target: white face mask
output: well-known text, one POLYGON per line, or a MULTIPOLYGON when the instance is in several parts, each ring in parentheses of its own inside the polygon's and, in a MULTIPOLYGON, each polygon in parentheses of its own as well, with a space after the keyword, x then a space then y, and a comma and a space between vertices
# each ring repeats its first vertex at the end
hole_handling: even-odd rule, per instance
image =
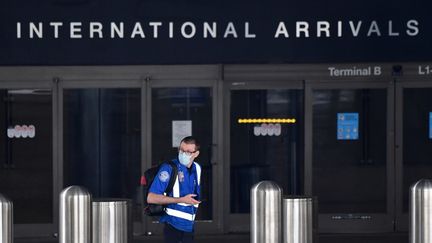
POLYGON ((180 163, 185 166, 189 165, 189 164, 191 160, 192 155, 187 155, 185 152, 179 151, 178 158, 180 163))

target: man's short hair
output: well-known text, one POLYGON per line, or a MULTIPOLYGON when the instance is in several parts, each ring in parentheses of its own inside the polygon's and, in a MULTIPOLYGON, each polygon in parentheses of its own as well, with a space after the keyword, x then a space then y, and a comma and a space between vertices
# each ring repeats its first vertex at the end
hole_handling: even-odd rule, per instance
POLYGON ((190 144, 195 144, 196 148, 196 150, 197 152, 200 148, 200 146, 196 138, 192 136, 188 136, 184 138, 183 138, 180 143, 181 145, 181 143, 190 144))

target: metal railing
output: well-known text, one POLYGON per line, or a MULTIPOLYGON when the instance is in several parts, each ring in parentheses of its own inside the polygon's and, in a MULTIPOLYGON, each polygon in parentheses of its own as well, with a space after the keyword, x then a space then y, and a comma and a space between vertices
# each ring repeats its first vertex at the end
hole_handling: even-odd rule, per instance
POLYGON ((251 189, 251 243, 280 243, 281 239, 281 216, 282 212, 281 207, 281 200, 282 190, 275 182, 269 181, 263 181, 254 185, 251 189))
POLYGON ((13 204, 11 200, 1 194, 0 195, 0 243, 13 243, 13 204))
POLYGON ((282 199, 282 189, 275 182, 269 181, 263 181, 254 185, 251 189, 251 243, 313 243, 313 199, 310 197, 296 196, 286 197, 282 199))
POLYGON ((422 179, 417 182, 411 186, 410 191, 410 228, 409 233, 410 243, 432 243, 432 180, 422 179))
POLYGON ((307 197, 294 196, 292 197, 287 197, 283 199, 283 243, 313 243, 313 226, 312 222, 313 218, 313 214, 312 197, 307 197))
POLYGON ((130 238, 132 234, 132 226, 130 220, 131 201, 127 199, 97 199, 93 201, 92 206, 93 214, 92 212, 93 220, 93 232, 92 243, 127 243, 130 238))
POLYGON ((60 195, 60 209, 59 211, 60 215, 59 230, 59 243, 91 243, 91 195, 86 188, 75 186, 70 186, 62 191, 60 195))

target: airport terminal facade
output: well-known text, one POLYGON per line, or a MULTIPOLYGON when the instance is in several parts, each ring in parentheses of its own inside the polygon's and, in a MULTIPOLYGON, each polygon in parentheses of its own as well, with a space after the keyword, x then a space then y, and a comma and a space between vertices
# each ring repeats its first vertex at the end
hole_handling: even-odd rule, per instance
POLYGON ((409 188, 411 184, 432 174, 430 155, 432 143, 432 90, 431 35, 428 31, 432 22, 427 9, 421 1, 404 8, 367 1, 353 10, 340 1, 329 8, 308 0, 293 6, 277 0, 265 4, 253 0, 244 11, 242 2, 186 3, 139 1, 103 3, 97 0, 53 0, 36 7, 28 0, 28 8, 20 8, 19 3, 1 3, 0 48, 0 163, 0 192, 13 200, 16 236, 49 236, 58 233, 59 192, 70 184, 87 187, 95 198, 131 198, 134 235, 161 233, 155 219, 142 215, 139 181, 145 169, 176 156, 179 137, 194 135, 201 141, 201 152, 198 161, 203 168, 202 187, 203 201, 197 216, 197 234, 249 232, 250 216, 250 187, 261 180, 274 180, 281 186, 285 195, 306 195, 315 197, 319 233, 407 232, 408 228, 409 188))

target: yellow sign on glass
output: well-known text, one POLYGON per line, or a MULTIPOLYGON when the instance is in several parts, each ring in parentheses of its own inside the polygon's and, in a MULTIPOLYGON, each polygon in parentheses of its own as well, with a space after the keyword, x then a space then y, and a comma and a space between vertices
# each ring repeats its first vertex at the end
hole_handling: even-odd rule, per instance
POLYGON ((243 124, 264 123, 288 123, 292 124, 296 123, 296 119, 294 118, 249 118, 245 119, 239 118, 238 121, 238 123, 243 124))

